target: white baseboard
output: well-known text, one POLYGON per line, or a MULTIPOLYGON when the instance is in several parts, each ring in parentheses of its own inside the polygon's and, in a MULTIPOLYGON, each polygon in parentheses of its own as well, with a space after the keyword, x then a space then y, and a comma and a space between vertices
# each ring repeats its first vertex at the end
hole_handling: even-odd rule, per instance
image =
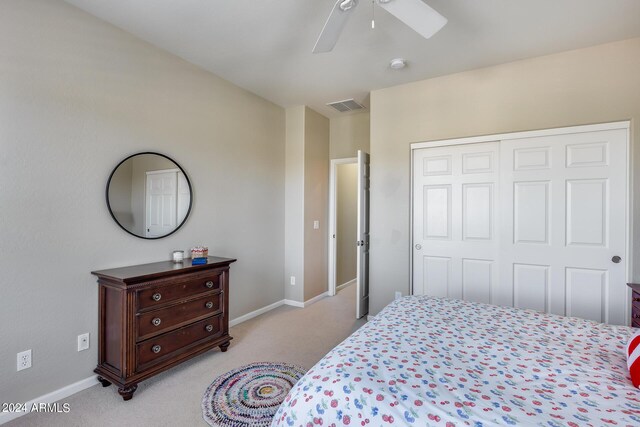
POLYGON ((349 286, 353 284, 355 284, 356 280, 355 278, 351 280, 340 285, 336 287, 336 291, 338 291, 349 286))
POLYGON ((316 302, 328 296, 328 292, 326 290, 325 292, 304 302, 304 307, 307 307, 316 302))
POLYGON ((289 300, 285 299, 284 304, 300 308, 304 308, 309 306, 318 301, 328 296, 328 291, 325 291, 325 292, 304 302, 295 301, 293 300, 289 300))
POLYGON ((265 313, 278 307, 286 303, 287 300, 281 300, 274 303, 256 310, 234 319, 229 322, 229 326, 232 327, 236 325, 251 319, 265 313))
POLYGON ((375 316, 373 315, 367 315, 367 321, 371 321, 375 316))
POLYGON ((45 403, 50 404, 54 403, 74 394, 98 384, 97 377, 98 376, 94 375, 93 376, 86 378, 75 383, 71 384, 49 393, 27 402, 25 403, 26 411, 6 413, 0 412, 0 424, 3 424, 27 414, 31 411, 31 407, 35 404, 45 403))
POLYGON ((305 303, 292 300, 285 299, 284 302, 285 305, 294 306, 294 307, 303 308, 305 307, 305 303))

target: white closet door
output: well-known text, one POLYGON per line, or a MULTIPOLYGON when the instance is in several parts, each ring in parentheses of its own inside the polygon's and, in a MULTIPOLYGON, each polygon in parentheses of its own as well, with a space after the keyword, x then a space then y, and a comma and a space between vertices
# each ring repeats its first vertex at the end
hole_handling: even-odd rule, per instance
POLYGON ((416 150, 414 154, 414 197, 413 275, 414 293, 463 299, 473 301, 491 303, 495 302, 498 282, 498 268, 499 240, 497 235, 498 225, 497 183, 499 159, 498 142, 416 150))
POLYGON ((413 171, 413 292, 531 309, 614 324, 626 324, 629 310, 626 284, 627 258, 627 157, 628 129, 616 129, 514 139, 517 135, 499 142, 454 145, 414 150, 413 171))
POLYGON ((626 198, 627 130, 622 130, 603 131, 501 141, 501 207, 503 221, 501 229, 500 287, 498 303, 615 324, 624 324, 628 307, 626 299, 626 198))

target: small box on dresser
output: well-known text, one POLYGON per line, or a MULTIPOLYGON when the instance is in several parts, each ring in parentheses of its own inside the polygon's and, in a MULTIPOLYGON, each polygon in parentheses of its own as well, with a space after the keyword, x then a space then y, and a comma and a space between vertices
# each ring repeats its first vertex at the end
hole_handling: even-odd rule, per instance
POLYGON ((640 328, 640 284, 629 283, 628 286, 632 289, 632 293, 631 304, 632 304, 631 311, 631 326, 633 327, 640 328))
POLYGON ((99 291, 99 333, 98 364, 95 370, 102 385, 106 387, 112 383, 118 385, 118 391, 125 401, 131 399, 139 382, 151 377, 210 349, 217 347, 226 352, 232 338, 229 334, 229 267, 236 259, 208 257, 206 264, 192 266, 190 258, 179 264, 169 261, 91 272, 98 277, 99 291))

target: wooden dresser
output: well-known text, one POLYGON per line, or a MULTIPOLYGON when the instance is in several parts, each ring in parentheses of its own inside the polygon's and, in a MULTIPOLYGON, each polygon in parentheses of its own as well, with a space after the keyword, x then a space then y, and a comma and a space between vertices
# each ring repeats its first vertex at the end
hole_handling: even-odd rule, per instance
POLYGON ((632 290, 632 305, 631 310, 632 308, 631 319, 631 326, 634 327, 640 328, 640 284, 629 283, 628 285, 632 290))
POLYGON ((228 334, 229 284, 229 267, 236 259, 209 257, 206 265, 192 265, 190 258, 179 264, 169 261, 91 272, 98 277, 99 291, 99 335, 98 364, 95 372, 99 375, 98 379, 105 387, 113 383, 119 386, 118 391, 125 401, 131 399, 138 383, 208 350, 217 346, 224 352, 228 347, 232 338, 228 334))

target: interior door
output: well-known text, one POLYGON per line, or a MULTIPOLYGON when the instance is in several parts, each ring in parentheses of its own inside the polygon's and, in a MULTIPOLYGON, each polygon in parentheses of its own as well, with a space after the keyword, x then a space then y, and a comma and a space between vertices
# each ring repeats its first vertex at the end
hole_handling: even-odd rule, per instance
POLYGON ((153 237, 163 236, 172 232, 176 228, 177 214, 178 177, 176 171, 153 171, 147 172, 146 193, 146 237, 153 237))
POLYGON ((413 293, 462 299, 479 302, 494 303, 499 271, 497 265, 499 254, 497 194, 498 190, 498 142, 484 143, 421 149, 414 152, 414 172, 413 195, 414 205, 413 250, 413 293))
POLYGON ((532 138, 508 140, 501 143, 501 177, 503 185, 502 199, 503 223, 500 290, 502 304, 588 319, 613 324, 625 324, 627 311, 626 258, 627 130, 608 130, 532 138))
POLYGON ((357 255, 357 276, 356 280, 357 284, 357 293, 356 316, 358 319, 368 314, 369 308, 369 245, 370 241, 369 218, 370 168, 370 157, 368 153, 358 150, 358 190, 357 213, 357 234, 358 238, 357 243, 358 248, 357 255))

